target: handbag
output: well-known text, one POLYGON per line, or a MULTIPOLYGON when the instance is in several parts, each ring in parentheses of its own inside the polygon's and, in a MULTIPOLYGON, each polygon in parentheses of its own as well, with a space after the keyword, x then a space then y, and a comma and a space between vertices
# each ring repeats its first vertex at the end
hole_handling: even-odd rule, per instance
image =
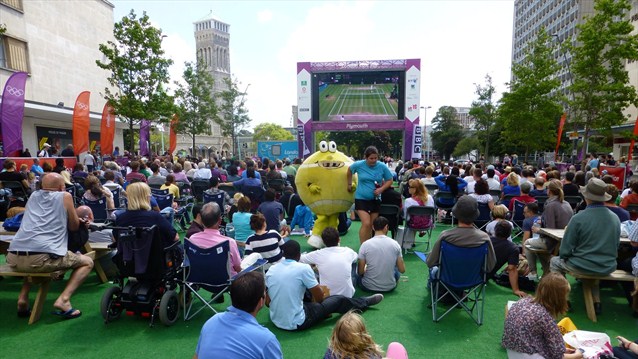
POLYGON ((23 212, 5 220, 3 224, 4 229, 9 232, 17 232, 20 228, 24 212, 23 212))

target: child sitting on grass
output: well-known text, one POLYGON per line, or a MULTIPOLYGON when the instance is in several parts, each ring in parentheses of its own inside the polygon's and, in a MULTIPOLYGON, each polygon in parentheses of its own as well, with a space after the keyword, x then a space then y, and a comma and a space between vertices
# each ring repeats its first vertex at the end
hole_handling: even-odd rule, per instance
POLYGON ((314 215, 308 206, 307 206, 300 200, 302 204, 296 206, 290 228, 291 231, 298 225, 305 230, 304 231, 305 237, 310 237, 312 229, 314 225, 314 215))

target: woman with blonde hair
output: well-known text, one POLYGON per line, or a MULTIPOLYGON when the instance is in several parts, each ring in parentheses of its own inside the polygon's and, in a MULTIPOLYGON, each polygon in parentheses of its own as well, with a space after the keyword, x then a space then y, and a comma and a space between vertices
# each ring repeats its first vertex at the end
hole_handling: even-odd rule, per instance
MULTIPOLYGON (((511 228, 514 229, 514 224, 510 221, 507 218, 510 213, 507 207, 502 204, 498 204, 492 209, 491 213, 493 220, 486 225, 485 230, 491 237, 495 237, 495 230, 496 224, 502 221, 509 223, 511 228)), ((511 236, 507 239, 511 241, 511 236)))
POLYGON ((571 288, 565 277, 557 273, 549 273, 542 278, 537 288, 535 297, 525 297, 514 303, 507 313, 502 341, 502 346, 507 350, 509 358, 552 358, 577 359, 583 357, 581 350, 566 349, 563 337, 557 325, 555 320, 566 313, 568 309, 568 296, 571 288))
POLYGON ((520 181, 519 176, 515 172, 511 172, 506 179, 506 185, 503 187, 501 195, 501 203, 507 207, 509 207, 509 203, 511 197, 516 196, 521 196, 520 186, 519 185, 520 181), (505 198, 509 196, 510 198, 505 198))
POLYGON ((164 245, 168 246, 179 240, 179 236, 176 231, 167 219, 159 212, 152 210, 150 202, 151 194, 150 187, 145 183, 141 182, 138 182, 127 185, 127 197, 128 201, 127 210, 121 213, 117 214, 116 218, 115 225, 119 227, 126 227, 130 226, 137 227, 149 227, 156 225, 162 238, 164 245))
MULTIPOLYGON (((351 311, 342 316, 337 322, 333 330, 324 359, 352 359, 356 358, 377 359, 383 358, 384 353, 381 347, 375 343, 372 337, 367 330, 363 318, 355 312, 351 311)), ((401 344, 397 343, 393 343, 389 346, 388 353, 388 358, 394 359, 407 358, 407 353, 401 344)))

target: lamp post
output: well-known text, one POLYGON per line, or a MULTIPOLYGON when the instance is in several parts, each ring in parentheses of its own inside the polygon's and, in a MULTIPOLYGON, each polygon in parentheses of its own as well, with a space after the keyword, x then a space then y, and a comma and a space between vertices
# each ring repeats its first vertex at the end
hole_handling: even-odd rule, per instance
POLYGON ((424 110, 424 120, 423 131, 422 131, 426 146, 426 159, 429 163, 430 157, 430 146, 429 133, 427 133, 427 109, 429 109, 433 106, 420 106, 420 108, 424 110))
MULTIPOLYGON (((567 57, 567 53, 562 46, 562 42, 561 42, 557 33, 555 33, 550 35, 558 41, 559 51, 563 53, 564 62, 567 69, 570 85, 573 86, 573 81, 571 69, 571 65, 569 60, 567 57)), ((572 157, 572 164, 575 165, 577 156, 576 154, 577 152, 576 150, 578 139, 577 137, 573 142, 572 157)), ((566 102, 566 118, 569 119, 570 115, 570 109, 569 102, 566 102)), ((571 99, 573 100, 573 94, 571 90, 569 90, 569 94, 571 99)), ((584 150, 587 151, 587 149, 584 150)))

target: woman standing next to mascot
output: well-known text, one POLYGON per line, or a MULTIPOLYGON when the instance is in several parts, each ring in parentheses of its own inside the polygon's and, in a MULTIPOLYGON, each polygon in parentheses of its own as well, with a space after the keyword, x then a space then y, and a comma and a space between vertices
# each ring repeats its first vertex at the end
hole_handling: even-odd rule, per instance
POLYGON ((381 194, 392 185, 393 179, 392 173, 384 163, 378 161, 378 152, 377 148, 373 146, 368 146, 364 153, 365 160, 355 161, 349 168, 347 175, 347 181, 348 191, 352 193, 352 180, 353 174, 358 174, 358 183, 355 193, 355 209, 361 221, 361 226, 359 232, 360 244, 371 238, 373 221, 379 216, 381 194))

